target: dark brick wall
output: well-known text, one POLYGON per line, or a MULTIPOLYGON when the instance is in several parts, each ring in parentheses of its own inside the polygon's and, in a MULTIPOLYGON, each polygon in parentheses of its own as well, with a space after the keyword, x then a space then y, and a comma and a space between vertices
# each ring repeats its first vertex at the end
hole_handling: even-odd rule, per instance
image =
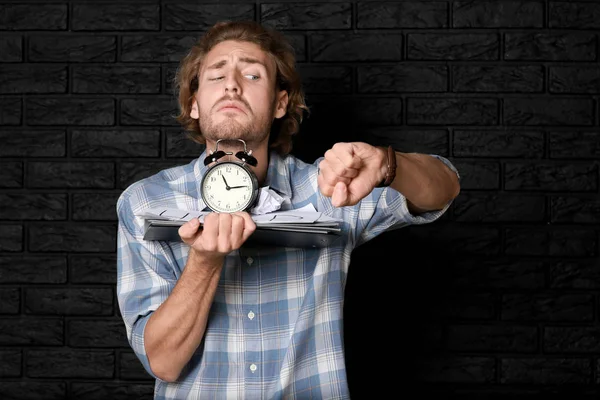
POLYGON ((346 294, 348 371, 352 391, 357 398, 384 398, 414 390, 441 398, 524 398, 565 392, 572 398, 596 398, 600 392, 600 329, 597 292, 600 287, 599 231, 600 83, 599 50, 600 2, 535 1, 257 2, 147 1, 0 1, 0 398, 5 399, 151 399, 153 385, 127 344, 115 296, 116 198, 127 185, 166 167, 187 163, 202 150, 184 139, 173 116, 177 109, 170 83, 179 59, 205 29, 219 19, 254 19, 283 30, 295 46, 311 112, 303 125, 294 153, 310 162, 336 141, 362 140, 375 144, 391 144, 398 150, 436 153, 451 158, 462 174, 462 192, 446 215, 437 223, 388 233, 355 250, 346 294))

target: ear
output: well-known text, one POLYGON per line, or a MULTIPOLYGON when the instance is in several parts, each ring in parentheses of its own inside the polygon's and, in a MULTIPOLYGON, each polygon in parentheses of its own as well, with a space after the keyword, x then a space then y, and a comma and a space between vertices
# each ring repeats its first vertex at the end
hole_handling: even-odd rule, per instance
POLYGON ((278 93, 277 97, 278 97, 276 109, 275 114, 275 118, 279 119, 280 118, 284 116, 287 112, 287 107, 289 99, 287 91, 283 90, 278 93))
POLYGON ((199 117, 199 113, 197 100, 196 100, 194 96, 192 103, 192 107, 190 113, 190 117, 194 119, 198 119, 199 117))

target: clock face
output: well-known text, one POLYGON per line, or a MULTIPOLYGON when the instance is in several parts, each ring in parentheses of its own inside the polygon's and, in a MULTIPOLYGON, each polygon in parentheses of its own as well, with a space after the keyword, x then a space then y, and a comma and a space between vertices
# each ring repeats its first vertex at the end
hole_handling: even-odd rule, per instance
POLYGON ((258 185, 257 180, 254 174, 240 164, 228 161, 218 163, 207 170, 201 182, 202 197, 206 205, 215 212, 234 212, 246 210, 254 203, 258 194, 258 185))

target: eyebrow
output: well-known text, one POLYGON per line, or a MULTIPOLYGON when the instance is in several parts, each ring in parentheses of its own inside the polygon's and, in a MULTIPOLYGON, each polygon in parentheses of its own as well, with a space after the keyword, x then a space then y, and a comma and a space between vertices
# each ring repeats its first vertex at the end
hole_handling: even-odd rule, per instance
MULTIPOLYGON (((240 63, 251 64, 258 64, 260 65, 266 69, 266 67, 262 62, 257 59, 248 57, 241 57, 239 60, 240 63)), ((221 60, 207 67, 207 70, 217 69, 221 68, 227 64, 227 60, 221 60)))

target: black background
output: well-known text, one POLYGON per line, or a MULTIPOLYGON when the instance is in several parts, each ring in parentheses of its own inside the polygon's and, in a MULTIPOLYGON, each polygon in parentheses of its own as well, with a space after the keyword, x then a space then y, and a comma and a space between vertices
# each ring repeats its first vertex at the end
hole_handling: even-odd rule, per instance
POLYGON ((4 399, 152 399, 153 383, 129 348, 116 300, 116 198, 129 184, 167 167, 183 164, 198 156, 202 148, 186 140, 173 117, 178 110, 170 84, 179 59, 209 26, 221 19, 253 19, 283 30, 295 47, 311 116, 305 120, 293 153, 310 162, 337 141, 361 140, 377 145, 393 145, 398 151, 435 153, 450 158, 462 176, 462 192, 440 221, 385 234, 355 251, 346 292, 346 344, 350 387, 354 398, 385 398, 431 394, 438 398, 530 398, 564 392, 569 398, 596 398, 600 392, 600 326, 598 320, 600 198, 598 189, 600 68, 599 57, 600 2, 522 1, 265 2, 139 1, 59 1, 0 1, 0 397, 4 399))

